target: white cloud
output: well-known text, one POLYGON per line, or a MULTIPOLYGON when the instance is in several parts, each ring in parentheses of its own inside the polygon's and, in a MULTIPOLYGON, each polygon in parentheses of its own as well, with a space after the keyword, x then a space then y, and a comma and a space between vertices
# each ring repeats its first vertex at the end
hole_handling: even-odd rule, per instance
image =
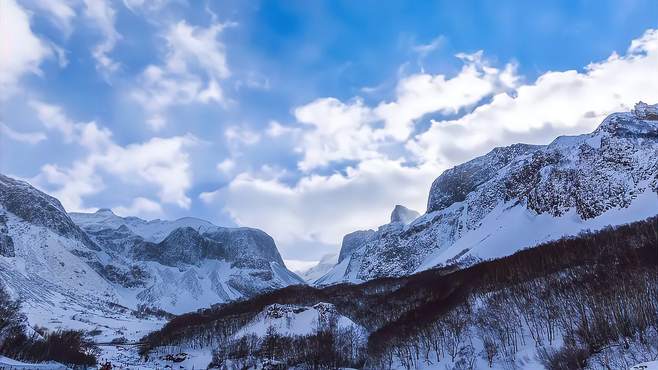
POLYGON ((3 136, 15 141, 22 142, 30 144, 36 144, 46 139, 46 135, 42 132, 21 132, 13 130, 12 128, 1 122, 0 123, 0 137, 3 136))
POLYGON ((275 138, 290 134, 297 134, 299 131, 299 129, 283 125, 278 122, 273 120, 269 122, 268 126, 265 132, 267 136, 275 138))
POLYGON ((296 273, 302 273, 307 271, 318 264, 319 260, 310 261, 306 260, 283 259, 287 268, 296 273))
POLYGON ((367 159, 376 158, 380 156, 377 150, 377 143, 374 139, 374 130, 370 124, 375 121, 371 109, 365 106, 362 101, 358 99, 346 104, 334 98, 322 98, 314 101, 304 106, 295 109, 294 114, 299 122, 310 127, 299 140, 297 150, 303 153, 303 159, 299 164, 300 169, 306 171, 326 165, 330 162, 351 159, 367 159))
POLYGON ((297 121, 312 128, 301 136, 297 149, 304 155, 298 166, 306 171, 296 183, 291 184, 254 173, 241 173, 223 190, 207 194, 206 202, 224 201, 226 210, 238 224, 260 227, 273 235, 285 254, 297 246, 312 243, 338 245, 345 233, 386 223, 393 205, 403 204, 421 211, 425 209, 430 184, 444 169, 485 153, 495 147, 520 142, 547 143, 559 135, 591 132, 610 112, 630 109, 636 101, 658 102, 658 31, 650 30, 633 42, 624 56, 613 54, 608 59, 588 65, 584 71, 547 72, 531 83, 515 87, 509 94, 496 92, 509 90, 520 81, 511 64, 495 73, 486 65, 477 66, 479 55, 462 56, 467 64, 455 78, 417 75, 405 78, 398 84, 398 99, 392 103, 382 102, 374 108, 367 107, 359 98, 345 104, 334 98, 318 99, 294 111, 297 121), (433 121, 429 129, 404 139, 408 124, 433 111, 452 113, 476 103, 481 104, 475 110, 458 118, 433 121), (342 159, 355 159, 357 164, 346 169, 345 174, 319 175, 313 172, 316 167, 342 159), (408 150, 396 161, 378 144, 382 137, 398 139, 408 150), (394 135, 373 124, 379 119, 390 122, 394 135), (490 101, 479 103, 487 95, 495 94, 490 101))
POLYGON ((205 192, 201 192, 199 195, 199 199, 205 203, 206 204, 210 204, 214 202, 218 199, 220 191, 221 190, 217 190, 215 191, 205 192))
POLYGON ((67 38, 70 35, 73 29, 72 22, 76 14, 71 1, 67 0, 35 0, 30 3, 46 13, 51 22, 61 30, 67 38))
POLYGON ((430 113, 449 114, 457 113, 462 109, 473 106, 484 98, 501 91, 508 91, 516 86, 518 80, 514 64, 507 64, 503 70, 491 66, 483 59, 481 51, 473 54, 460 54, 456 56, 464 61, 464 66, 456 76, 449 78, 441 74, 434 75, 423 73, 411 75, 403 78, 397 84, 395 101, 382 102, 375 107, 366 106, 359 97, 345 104, 334 98, 321 98, 294 110, 295 118, 301 123, 311 127, 302 137, 298 148, 305 156, 298 166, 305 171, 324 166, 332 162, 344 160, 363 160, 383 157, 383 153, 380 147, 406 141, 413 132, 415 122, 430 113))
POLYGON ((250 145, 256 144, 260 141, 261 137, 259 133, 244 127, 238 126, 230 126, 226 128, 224 133, 226 138, 229 143, 236 143, 250 145))
POLYGON ((115 30, 115 21, 116 13, 108 0, 84 0, 85 8, 85 16, 92 22, 93 26, 98 28, 104 39, 92 49, 92 54, 97 63, 96 67, 106 76, 119 68, 119 63, 115 61, 108 55, 114 48, 117 42, 121 39, 121 35, 115 30))
POLYGON ((517 142, 546 143, 558 135, 575 134, 592 131, 605 116, 615 111, 629 110, 638 100, 658 102, 658 72, 658 31, 649 30, 640 38, 634 41, 624 57, 614 53, 606 60, 591 64, 583 71, 546 72, 531 84, 520 86, 513 96, 502 94, 496 95, 492 101, 479 107, 472 112, 458 119, 433 121, 430 129, 409 142, 408 146, 420 159, 428 161, 440 161, 450 166, 486 152, 497 146, 509 145, 517 142))
POLYGON ((445 36, 439 35, 428 43, 426 44, 420 44, 412 46, 412 50, 418 54, 422 58, 426 56, 430 53, 438 49, 443 46, 446 41, 445 36))
POLYGON ((193 102, 208 103, 214 102, 226 105, 226 99, 218 82, 229 77, 230 73, 226 60, 225 46, 219 41, 218 37, 225 25, 221 23, 214 23, 206 28, 193 26, 181 21, 169 27, 164 35, 167 46, 167 52, 163 65, 150 65, 144 70, 139 79, 140 84, 131 95, 139 103, 144 106, 149 116, 147 120, 152 129, 158 130, 166 124, 165 116, 168 108, 174 105, 188 104, 193 102))
POLYGON ((94 168, 90 163, 83 161, 79 161, 74 163, 72 167, 68 168, 62 168, 58 165, 48 164, 42 166, 40 174, 30 182, 42 188, 46 189, 55 188, 50 194, 56 197, 62 204, 67 211, 91 212, 93 209, 84 207, 83 202, 83 197, 96 194, 104 190, 104 184, 101 177, 96 173, 94 168))
MULTIPOLYGON (((394 205, 400 203, 419 210, 424 210, 428 190, 439 169, 433 165, 429 164, 416 167, 407 167, 396 161, 374 159, 364 161, 354 168, 348 168, 345 175, 337 174, 329 176, 311 175, 303 178, 292 187, 275 179, 255 178, 248 174, 242 174, 236 177, 222 195, 227 210, 238 224, 259 227, 273 235, 283 252, 292 248, 300 241, 337 245, 344 234, 358 229, 372 228, 387 222, 394 205)), ((207 202, 218 198, 207 196, 207 202)))
POLYGON ((481 51, 473 54, 457 54, 465 63, 459 74, 452 78, 448 78, 444 75, 416 74, 403 79, 398 84, 396 93, 397 97, 396 101, 380 104, 375 111, 378 117, 385 122, 385 133, 399 140, 406 140, 412 132, 414 121, 430 113, 452 114, 458 113, 460 109, 472 106, 484 98, 500 91, 506 91, 515 87, 517 79, 514 64, 509 64, 502 70, 492 67, 483 59, 481 51))
POLYGON ((16 91, 19 79, 24 75, 29 73, 40 74, 40 65, 43 60, 53 55, 52 51, 48 44, 33 33, 30 27, 30 15, 13 0, 5 0, 0 2, 0 12, 1 16, 0 27, 0 35, 2 35, 2 42, 0 42, 0 98, 5 98, 16 91))
POLYGON ((217 170, 224 174, 228 174, 227 175, 231 173, 235 167, 235 163, 232 159, 228 158, 224 160, 217 164, 217 170))
POLYGON ((59 186, 52 193, 62 201, 67 210, 84 210, 83 197, 101 192, 104 187, 103 174, 108 174, 124 183, 144 187, 150 185, 156 187, 158 196, 161 202, 177 205, 182 208, 189 208, 190 200, 186 193, 192 182, 189 156, 186 149, 196 144, 197 139, 190 135, 162 138, 156 137, 144 142, 121 146, 113 141, 111 130, 98 126, 95 122, 83 123, 74 122, 65 116, 61 108, 41 102, 31 102, 45 127, 60 131, 68 142, 75 142, 88 150, 87 156, 74 162, 70 167, 64 168, 54 165, 45 165, 35 182, 59 186))
POLYGON ((154 12, 159 10, 167 4, 170 0, 122 0, 125 7, 134 12, 141 11, 154 12))
POLYGON ((60 107, 35 100, 30 101, 30 105, 36 112, 39 119, 47 129, 54 129, 58 131, 63 135, 67 142, 71 142, 75 139, 76 124, 67 117, 66 116, 60 107))
POLYGON ((113 212, 121 216, 125 217, 132 216, 145 218, 150 219, 163 215, 163 210, 160 204, 154 201, 147 198, 141 197, 136 197, 129 206, 121 206, 113 208, 113 212))

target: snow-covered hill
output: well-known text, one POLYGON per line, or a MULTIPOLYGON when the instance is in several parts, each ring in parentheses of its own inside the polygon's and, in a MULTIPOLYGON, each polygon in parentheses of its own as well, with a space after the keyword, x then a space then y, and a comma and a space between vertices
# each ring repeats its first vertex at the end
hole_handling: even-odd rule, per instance
POLYGON ((236 339, 246 335, 255 335, 259 337, 264 337, 271 331, 283 336, 310 335, 318 331, 319 328, 328 327, 335 324, 336 329, 353 328, 360 333, 364 341, 367 333, 363 327, 355 323, 349 318, 338 313, 333 304, 320 302, 312 306, 301 306, 276 304, 268 306, 251 321, 245 325, 237 332, 232 336, 236 339))
POLYGON ((28 183, 0 175, 0 282, 22 301, 23 308, 31 323, 53 328, 101 329, 107 340, 122 336, 138 338, 163 324, 163 319, 158 317, 145 318, 139 309, 156 308, 173 313, 182 313, 293 284, 304 284, 303 280, 286 268, 272 238, 262 231, 248 228, 223 228, 200 219, 186 218, 173 221, 147 221, 132 217, 121 218, 105 208, 93 214, 67 214, 58 200, 32 187, 28 183))
POLYGON ((382 226, 376 231, 359 231, 348 235, 344 238, 338 264, 315 283, 319 285, 345 281, 358 282, 385 276, 400 276, 440 265, 455 263, 470 263, 476 260, 508 255, 520 249, 581 232, 642 219, 658 214, 658 106, 638 103, 633 111, 612 114, 592 133, 578 136, 560 137, 546 146, 518 144, 493 150, 487 154, 446 171, 433 182, 429 195, 427 212, 409 223, 395 222, 382 226))

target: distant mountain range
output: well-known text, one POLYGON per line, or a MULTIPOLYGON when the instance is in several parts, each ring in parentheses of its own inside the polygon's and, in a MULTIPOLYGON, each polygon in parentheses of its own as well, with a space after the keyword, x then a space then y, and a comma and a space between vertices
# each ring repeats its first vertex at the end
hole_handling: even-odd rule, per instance
POLYGON ((293 284, 304 284, 303 280, 286 268, 272 238, 258 229, 218 227, 207 221, 194 218, 184 218, 173 221, 158 220, 147 221, 134 217, 119 217, 106 208, 93 213, 67 213, 58 200, 36 189, 27 183, 0 175, 0 280, 13 294, 22 300, 24 309, 33 323, 50 327, 79 327, 93 329, 99 326, 107 326, 116 331, 125 326, 123 320, 134 319, 138 310, 156 309, 178 314, 252 295, 293 284), (109 324, 114 319, 116 326, 109 324))

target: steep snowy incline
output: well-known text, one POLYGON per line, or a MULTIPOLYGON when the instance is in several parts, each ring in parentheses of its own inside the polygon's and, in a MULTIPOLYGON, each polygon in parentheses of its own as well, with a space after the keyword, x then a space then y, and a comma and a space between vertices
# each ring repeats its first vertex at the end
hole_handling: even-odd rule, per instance
POLYGON ((658 106, 638 103, 633 111, 611 114, 593 133, 559 138, 545 146, 518 144, 493 150, 487 154, 446 171, 434 181, 429 194, 427 212, 408 224, 396 222, 381 226, 377 231, 362 231, 349 234, 344 238, 338 265, 315 282, 320 285, 344 281, 359 282, 383 276, 400 276, 436 266, 455 263, 468 264, 479 259, 506 256, 520 249, 589 229, 593 230, 646 218, 658 214, 658 106))

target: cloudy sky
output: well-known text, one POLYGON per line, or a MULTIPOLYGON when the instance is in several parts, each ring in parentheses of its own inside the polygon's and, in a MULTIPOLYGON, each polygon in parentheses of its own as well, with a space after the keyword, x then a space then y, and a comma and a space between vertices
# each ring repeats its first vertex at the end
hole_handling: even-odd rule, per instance
POLYGON ((386 223, 395 203, 424 212, 429 185, 443 170, 502 145, 519 142, 547 143, 559 135, 589 132, 610 112, 629 109, 637 100, 658 101, 658 1, 484 1, 480 2, 332 1, 0 0, 0 172, 25 180, 59 198, 68 211, 92 211, 101 207, 111 207, 117 214, 153 218, 201 217, 226 226, 241 225, 261 228, 274 237, 285 260, 317 260, 326 253, 336 252, 345 233, 386 223))

